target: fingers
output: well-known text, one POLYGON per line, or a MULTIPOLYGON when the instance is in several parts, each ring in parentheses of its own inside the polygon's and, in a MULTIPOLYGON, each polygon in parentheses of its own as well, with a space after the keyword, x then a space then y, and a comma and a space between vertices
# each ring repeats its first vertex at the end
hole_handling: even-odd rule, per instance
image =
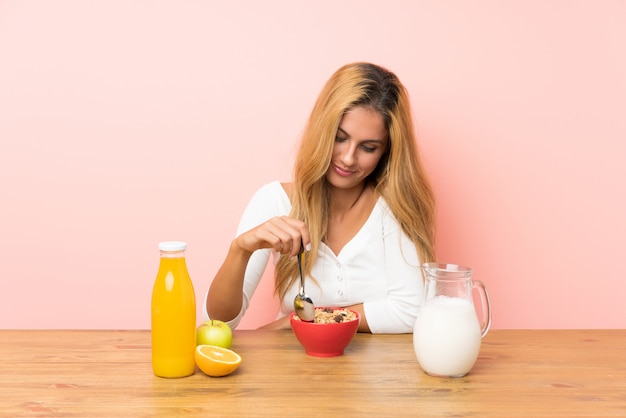
POLYGON ((272 249, 283 255, 294 256, 298 254, 301 250, 303 239, 303 235, 308 235, 308 230, 303 222, 286 216, 273 218, 269 222, 271 229, 270 231, 276 239, 272 241, 272 249))
POLYGON ((275 217, 253 229, 242 234, 238 239, 240 246, 246 250, 251 252, 263 248, 269 248, 283 255, 294 256, 300 252, 303 244, 305 246, 310 243, 310 235, 307 227, 302 221, 285 216, 281 217, 275 217))

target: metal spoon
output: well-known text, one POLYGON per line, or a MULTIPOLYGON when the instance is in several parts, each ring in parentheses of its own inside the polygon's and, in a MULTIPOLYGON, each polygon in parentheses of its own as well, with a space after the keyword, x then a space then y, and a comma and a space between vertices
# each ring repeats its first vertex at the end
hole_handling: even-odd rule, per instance
POLYGON ((300 275, 300 289, 294 300, 294 305, 295 311, 299 318, 304 321, 309 322, 313 322, 315 315, 314 305, 312 299, 304 293, 304 278, 302 268, 302 259, 304 250, 302 245, 300 251, 297 256, 298 260, 298 264, 300 275))

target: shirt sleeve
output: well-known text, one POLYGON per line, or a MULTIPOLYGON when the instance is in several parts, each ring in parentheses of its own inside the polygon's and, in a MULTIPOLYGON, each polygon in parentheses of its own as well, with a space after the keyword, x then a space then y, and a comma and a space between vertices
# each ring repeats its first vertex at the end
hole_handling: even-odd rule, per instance
POLYGON ((383 219, 383 236, 385 256, 385 267, 387 292, 384 298, 364 303, 364 310, 370 329, 372 333, 412 333, 414 326, 423 298, 424 286, 420 264, 415 245, 402 230, 397 221, 387 207, 383 219))
MULTIPOLYGON (((273 182, 262 187, 253 195, 242 215, 236 232, 236 236, 253 228, 270 219, 275 216, 279 216, 288 214, 290 209, 288 200, 279 182, 273 182)), ((249 306, 252 297, 265 271, 271 253, 271 249, 262 249, 254 252, 249 259, 244 276, 242 307, 238 315, 232 320, 226 323, 234 330, 240 322, 249 306)), ((203 316, 205 320, 210 319, 206 308, 206 301, 208 297, 208 290, 205 296, 205 300, 203 316)))

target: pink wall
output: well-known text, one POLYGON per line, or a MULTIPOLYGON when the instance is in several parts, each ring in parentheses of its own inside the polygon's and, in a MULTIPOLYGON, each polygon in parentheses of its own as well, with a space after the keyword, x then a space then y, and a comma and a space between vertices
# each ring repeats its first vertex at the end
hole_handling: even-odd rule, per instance
MULTIPOLYGON (((189 242, 188 263, 200 303, 234 233, 238 218, 251 193, 263 183, 277 179, 289 181, 296 141, 322 84, 339 65, 356 60, 372 60, 395 71, 410 90, 423 153, 438 196, 438 253, 442 260, 470 265, 491 291, 495 328, 626 328, 624 260, 625 243, 626 113, 626 2, 616 0, 476 1, 242 1, 0 1, 0 328, 148 328, 151 289, 158 263, 157 242, 172 239, 189 242)), ((274 316, 268 279, 243 325, 250 328, 274 316)))

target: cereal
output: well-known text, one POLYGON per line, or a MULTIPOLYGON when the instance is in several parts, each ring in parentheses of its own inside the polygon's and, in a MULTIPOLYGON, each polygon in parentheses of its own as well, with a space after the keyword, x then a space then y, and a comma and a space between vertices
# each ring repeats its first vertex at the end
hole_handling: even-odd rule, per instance
MULTIPOLYGON (((315 314, 314 323, 326 324, 348 322, 356 319, 355 313, 347 309, 339 308, 315 308, 315 314)), ((301 319, 296 316, 295 319, 301 319)))

